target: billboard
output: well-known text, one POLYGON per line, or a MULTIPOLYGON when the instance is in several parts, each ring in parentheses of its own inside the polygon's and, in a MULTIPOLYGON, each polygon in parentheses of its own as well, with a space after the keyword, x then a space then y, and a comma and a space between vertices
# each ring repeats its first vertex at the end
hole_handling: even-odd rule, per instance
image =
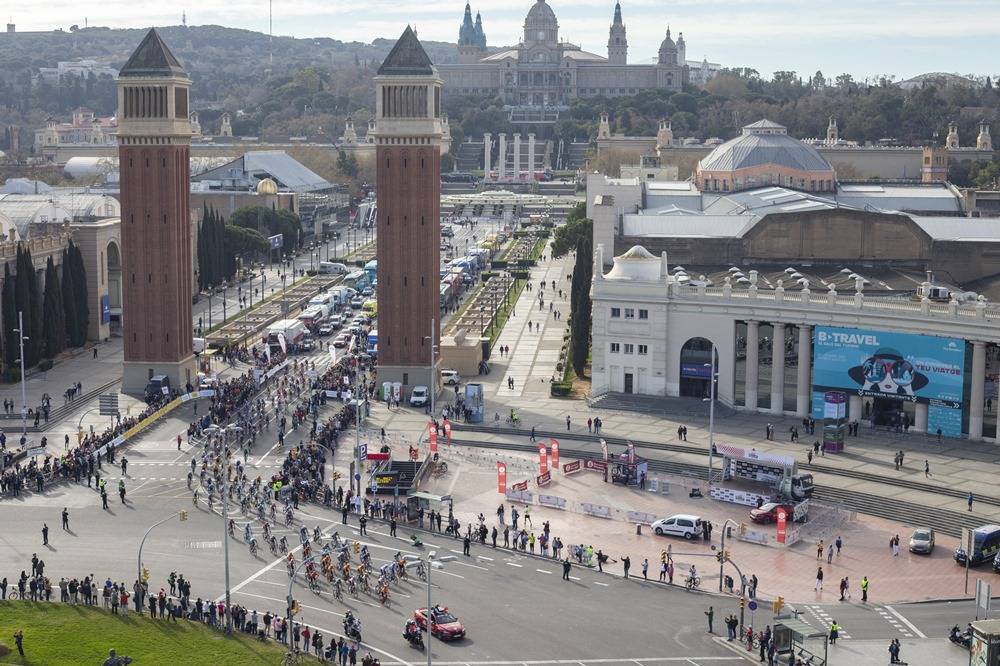
POLYGON ((816 327, 814 334, 813 392, 839 389, 862 397, 885 398, 928 404, 928 431, 934 433, 939 427, 944 435, 957 436, 961 435, 961 415, 964 375, 965 343, 963 339, 861 329, 828 327, 816 327))

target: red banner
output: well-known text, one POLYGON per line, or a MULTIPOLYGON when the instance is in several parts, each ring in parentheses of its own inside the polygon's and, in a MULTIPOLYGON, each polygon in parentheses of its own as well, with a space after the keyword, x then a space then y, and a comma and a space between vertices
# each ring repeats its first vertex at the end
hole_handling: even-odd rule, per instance
POLYGON ((438 452, 437 429, 435 424, 431 423, 429 426, 429 434, 430 450, 431 454, 438 452))
POLYGON ((511 488, 514 491, 526 491, 528 488, 528 481, 524 481, 513 485, 511 488))
POLYGON ((497 466, 498 493, 505 494, 507 481, 507 472, 506 463, 498 461, 497 466))
POLYGON ((368 460, 389 460, 391 454, 388 453, 374 452, 370 452, 366 455, 368 460))
POLYGON ((559 444, 557 440, 553 438, 550 438, 551 456, 551 464, 552 468, 557 470, 559 467, 559 444))
POLYGON ((450 445, 451 443, 451 434, 452 428, 449 420, 445 419, 443 424, 443 428, 445 436, 447 440, 447 444, 450 445))
POLYGON ((537 485, 541 487, 549 484, 551 480, 551 472, 546 472, 536 477, 537 485))
POLYGON ((538 444, 539 462, 539 474, 545 474, 548 470, 548 457, 546 448, 544 444, 540 443, 538 444))
POLYGON ((581 461, 574 461, 563 465, 563 470, 564 474, 572 474, 581 471, 581 461))
POLYGON ((584 460, 584 468, 586 469, 603 472, 606 472, 608 468, 608 463, 603 461, 589 460, 584 460))
POLYGON ((785 509, 778 509, 777 514, 777 542, 783 544, 786 540, 786 531, 787 519, 785 509))

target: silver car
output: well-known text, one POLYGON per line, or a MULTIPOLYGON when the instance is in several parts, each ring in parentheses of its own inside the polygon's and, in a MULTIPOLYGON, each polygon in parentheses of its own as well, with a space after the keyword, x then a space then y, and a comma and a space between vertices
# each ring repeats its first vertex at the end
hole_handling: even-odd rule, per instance
POLYGON ((912 532, 909 542, 909 551, 913 553, 924 554, 929 554, 933 551, 935 543, 935 534, 933 528, 917 528, 912 532))

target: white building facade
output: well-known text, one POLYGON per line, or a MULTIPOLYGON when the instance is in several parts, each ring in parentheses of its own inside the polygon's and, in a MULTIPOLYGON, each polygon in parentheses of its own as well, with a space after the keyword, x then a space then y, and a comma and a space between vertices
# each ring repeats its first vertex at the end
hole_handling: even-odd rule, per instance
POLYGON ((603 273, 603 245, 597 245, 591 295, 593 303, 592 354, 592 392, 595 397, 610 392, 665 396, 709 396, 713 346, 716 354, 718 400, 737 409, 821 420, 828 395, 839 392, 847 405, 847 419, 910 431, 989 441, 996 439, 997 384, 1000 366, 1000 308, 982 298, 971 302, 866 296, 861 281, 850 294, 829 289, 812 292, 807 282, 786 290, 780 281, 772 288, 758 287, 756 270, 743 282, 711 286, 669 268, 666 253, 657 258, 639 245, 615 258, 610 272, 603 273))

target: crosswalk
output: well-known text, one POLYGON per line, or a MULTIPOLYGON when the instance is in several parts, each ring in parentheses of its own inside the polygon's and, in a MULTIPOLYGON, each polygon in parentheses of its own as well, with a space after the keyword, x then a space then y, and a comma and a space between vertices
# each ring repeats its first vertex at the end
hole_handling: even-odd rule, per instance
MULTIPOLYGON (((821 628, 828 631, 833 622, 833 617, 822 606, 814 605, 806 605, 806 610, 813 619, 818 622, 821 628)), ((841 627, 838 633, 840 639, 850 639, 851 637, 845 629, 841 627)))

